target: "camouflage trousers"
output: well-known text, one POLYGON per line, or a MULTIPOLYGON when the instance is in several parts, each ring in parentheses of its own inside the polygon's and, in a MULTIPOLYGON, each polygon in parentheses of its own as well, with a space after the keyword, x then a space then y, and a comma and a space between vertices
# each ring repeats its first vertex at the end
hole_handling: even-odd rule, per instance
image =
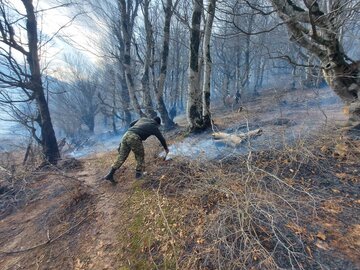
POLYGON ((135 158, 137 162, 136 169, 136 171, 142 172, 143 171, 145 166, 144 159, 144 149, 142 141, 140 137, 136 134, 130 131, 131 132, 127 131, 124 135, 121 143, 119 149, 119 153, 116 161, 113 163, 112 168, 115 169, 119 169, 123 164, 126 160, 129 155, 130 151, 133 151, 135 158))

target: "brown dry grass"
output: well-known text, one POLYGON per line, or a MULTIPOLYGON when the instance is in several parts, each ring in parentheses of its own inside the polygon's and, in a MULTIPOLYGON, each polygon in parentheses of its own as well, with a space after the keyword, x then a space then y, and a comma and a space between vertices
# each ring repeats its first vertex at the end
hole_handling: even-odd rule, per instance
POLYGON ((1 221, 0 226, 1 244, 0 253, 0 265, 2 269, 49 269, 49 267, 57 269, 71 267, 71 254, 77 249, 76 245, 83 234, 81 231, 88 227, 87 221, 91 218, 94 197, 90 189, 83 185, 81 181, 67 173, 73 173, 82 168, 81 162, 72 159, 60 162, 59 167, 39 167, 41 160, 38 155, 23 166, 22 162, 23 152, 18 151, 1 155, 0 165, 2 169, 0 183, 1 190, 0 195, 0 215, 1 221))
MULTIPOLYGON (((21 255, 17 261, 29 263, 30 258, 36 256, 37 264, 43 267, 69 267, 73 269, 86 269, 92 265, 101 266, 103 256, 116 256, 116 267, 123 269, 324 269, 356 269, 359 265, 358 255, 359 193, 359 177, 360 142, 332 129, 301 139, 282 149, 272 149, 209 161, 193 160, 178 158, 165 162, 157 157, 162 148, 154 138, 146 142, 148 174, 140 181, 133 181, 134 158, 130 157, 122 171, 117 174, 118 184, 116 188, 118 192, 124 188, 125 183, 131 183, 118 214, 110 220, 116 224, 117 236, 113 236, 111 249, 103 250, 101 244, 96 252, 102 256, 95 254, 90 258, 86 252, 94 243, 87 238, 88 229, 106 231, 111 224, 107 216, 101 216, 101 222, 92 218, 94 195, 77 180, 80 175, 84 175, 83 166, 106 172, 116 154, 94 156, 81 163, 74 161, 64 162, 61 170, 34 173, 25 169, 16 171, 7 176, 10 181, 16 181, 33 196, 42 196, 40 201, 49 203, 33 212, 28 210, 28 220, 45 224, 50 228, 50 238, 65 234, 63 238, 21 255), (72 230, 81 220, 89 224, 72 230), (53 199, 49 193, 57 190, 59 195, 53 199), (49 246, 53 252, 47 252, 49 246)), ((46 231, 25 230, 20 242, 13 243, 5 249, 13 252, 22 242, 25 247, 32 247, 47 241, 46 231)), ((114 188, 103 183, 102 196, 114 188)), ((176 133, 169 138, 175 142, 182 134, 176 133)), ((19 229, 27 227, 27 223, 18 222, 19 229)), ((109 208, 109 202, 102 200, 102 207, 109 208)), ((17 207, 22 211, 28 208, 23 205, 17 207)), ((11 164, 11 157, 6 160, 11 164)))
MULTIPOLYGON (((359 265, 356 248, 358 244, 354 232, 359 221, 359 210, 355 202, 359 193, 348 195, 349 185, 355 184, 357 191, 359 171, 354 170, 360 160, 359 142, 344 135, 333 128, 314 135, 281 149, 271 149, 260 152, 249 152, 247 156, 229 157, 218 161, 204 162, 197 160, 177 159, 163 163, 155 160, 142 187, 151 203, 156 204, 156 199, 166 202, 167 215, 158 215, 161 220, 171 219, 175 226, 156 233, 164 236, 168 240, 156 244, 161 247, 170 243, 173 248, 167 250, 177 269, 320 269, 328 267, 332 269, 356 269, 359 265), (344 218, 349 223, 349 232, 339 232, 346 229, 344 218), (346 176, 338 173, 347 171, 346 176)), ((162 260, 152 260, 152 267, 161 267, 164 259, 161 255, 162 260)), ((154 255, 150 244, 143 252, 154 255)), ((156 207, 151 210, 156 211, 156 207)))
MULTIPOLYGON (((7 155, 0 164, 4 169, 2 179, 17 192, 10 193, 13 199, 0 200, 13 205, 1 205, 10 210, 0 229, 1 236, 0 265, 14 268, 19 264, 24 269, 127 269, 337 269, 359 269, 359 213, 360 141, 331 126, 327 122, 327 127, 318 130, 307 136, 298 136, 296 140, 282 148, 269 148, 259 151, 250 151, 243 155, 224 156, 220 159, 207 161, 177 157, 169 161, 162 161, 158 156, 162 150, 157 140, 153 138, 145 142, 148 174, 139 182, 134 179, 134 159, 132 155, 115 177, 119 183, 115 186, 98 179, 106 173, 116 155, 115 151, 94 155, 80 161, 70 161, 58 169, 39 172, 32 170, 31 165, 22 166, 18 156, 7 155), (6 255, 3 251, 15 251, 20 247, 32 247, 45 242, 43 246, 27 252, 6 255), (47 244, 48 238, 55 240, 47 244)), ((242 115, 220 111, 214 113, 222 116, 214 120, 218 128, 223 129, 249 119, 253 121, 262 112, 267 113, 267 108, 255 104, 249 110, 245 109, 242 115)), ((185 137, 182 129, 166 134, 170 144, 180 141, 185 137)), ((267 95, 267 103, 272 103, 274 98, 267 95)), ((299 117, 298 112, 291 117, 299 117)), ((268 120, 261 119, 264 125, 268 120)))

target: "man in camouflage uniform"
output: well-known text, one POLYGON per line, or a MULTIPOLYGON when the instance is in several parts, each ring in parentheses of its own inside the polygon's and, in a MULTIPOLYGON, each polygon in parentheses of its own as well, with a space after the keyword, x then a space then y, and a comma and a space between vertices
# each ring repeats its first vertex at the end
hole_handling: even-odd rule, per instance
POLYGON ((153 135, 156 136, 161 143, 167 153, 169 152, 166 141, 160 131, 159 127, 161 123, 161 120, 158 116, 153 119, 145 118, 141 118, 131 123, 130 127, 123 137, 118 150, 119 154, 116 161, 113 164, 109 173, 104 178, 114 183, 115 181, 113 177, 116 170, 120 168, 127 158, 131 150, 134 152, 137 163, 136 168, 136 178, 140 178, 142 175, 145 167, 144 160, 144 149, 142 141, 146 140, 149 136, 153 135))

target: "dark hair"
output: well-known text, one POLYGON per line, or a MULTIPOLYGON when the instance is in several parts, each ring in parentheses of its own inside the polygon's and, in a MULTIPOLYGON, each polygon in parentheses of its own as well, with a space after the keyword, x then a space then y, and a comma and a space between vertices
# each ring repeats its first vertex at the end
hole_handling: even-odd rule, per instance
POLYGON ((161 124, 161 120, 160 117, 156 116, 158 117, 155 117, 152 119, 160 125, 161 124))

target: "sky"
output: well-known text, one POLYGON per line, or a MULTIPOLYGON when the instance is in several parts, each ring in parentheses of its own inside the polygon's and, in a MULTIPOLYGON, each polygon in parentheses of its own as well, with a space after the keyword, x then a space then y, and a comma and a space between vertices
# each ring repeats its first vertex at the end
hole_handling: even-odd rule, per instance
MULTIPOLYGON (((39 31, 48 38, 54 37, 51 43, 46 46, 46 53, 48 61, 54 61, 55 59, 57 65, 62 64, 57 61, 62 60, 62 55, 77 50, 86 55, 90 60, 94 62, 98 60, 96 54, 89 52, 94 49, 94 43, 99 42, 99 36, 83 22, 83 17, 75 12, 69 7, 58 7, 61 1, 51 0, 34 0, 33 4, 36 10, 43 10, 44 12, 39 13, 37 18, 39 31)), ((20 12, 25 13, 25 10, 21 0, 11 0, 11 2, 20 12)))
MULTIPOLYGON (((89 47, 89 41, 88 37, 95 39, 94 35, 88 28, 81 24, 81 19, 79 16, 72 22, 73 17, 69 9, 65 7, 59 8, 50 8, 57 5, 54 0, 34 0, 33 3, 36 10, 46 10, 43 12, 39 13, 38 22, 38 27, 41 32, 46 38, 46 40, 52 37, 56 34, 55 38, 42 49, 42 55, 47 57, 42 57, 42 65, 48 66, 47 71, 48 75, 56 77, 61 80, 66 80, 64 74, 65 64, 63 60, 65 54, 69 54, 74 52, 74 48, 65 42, 61 37, 65 37, 70 38, 76 42, 77 47, 89 47), (59 33, 59 28, 60 29, 65 26, 59 33)), ((12 134, 18 129, 18 125, 7 121, 3 121, 0 119, 0 138, 8 137, 7 135, 12 134)), ((12 0, 8 2, 21 14, 25 14, 25 9, 21 1, 22 0, 12 0)), ((91 61, 97 61, 97 57, 93 54, 83 51, 82 52, 91 61)), ((8 119, 8 115, 0 110, 0 118, 7 119, 8 119)), ((19 35, 20 29, 15 29, 15 33, 19 35)), ((21 35, 25 35, 24 30, 21 35)), ((26 38, 25 36, 21 38, 26 38)))

